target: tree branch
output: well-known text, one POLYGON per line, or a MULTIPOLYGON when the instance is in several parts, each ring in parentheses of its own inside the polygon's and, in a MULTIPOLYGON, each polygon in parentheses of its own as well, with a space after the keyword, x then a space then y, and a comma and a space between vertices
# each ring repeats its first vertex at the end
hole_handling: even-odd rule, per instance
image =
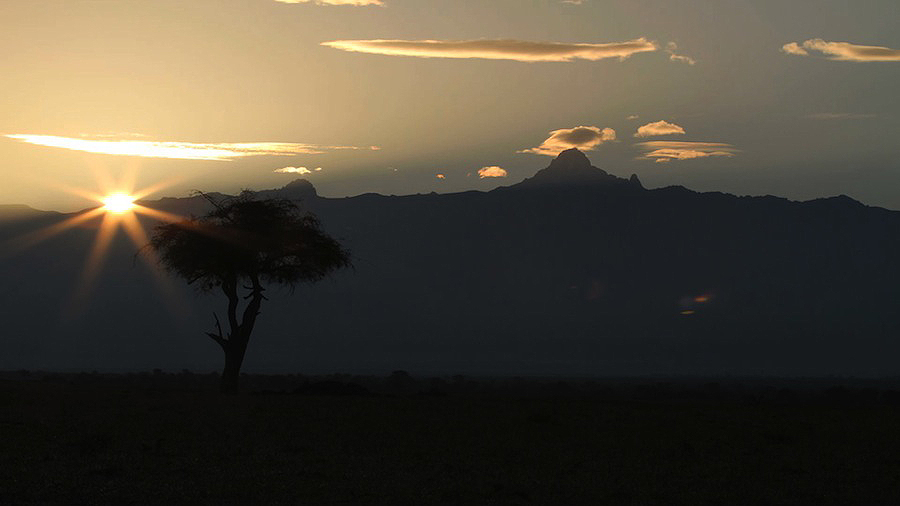
POLYGON ((216 313, 214 311, 213 314, 216 323, 216 327, 218 331, 218 335, 221 339, 225 339, 221 326, 219 319, 216 313))
POLYGON ((216 313, 214 311, 213 314, 216 323, 216 327, 219 333, 217 334, 210 332, 206 332, 206 335, 213 339, 217 343, 225 350, 228 345, 228 340, 224 337, 221 326, 220 322, 216 313))
POLYGON ((256 295, 261 296, 263 300, 270 300, 261 293, 267 290, 263 287, 262 287, 257 278, 253 282, 254 284, 250 286, 244 285, 243 288, 252 291, 244 297, 244 300, 250 299, 252 297, 256 295))
POLYGON ((220 345, 223 349, 223 350, 226 349, 228 341, 225 340, 219 336, 215 334, 210 332, 206 332, 207 337, 208 336, 220 345))

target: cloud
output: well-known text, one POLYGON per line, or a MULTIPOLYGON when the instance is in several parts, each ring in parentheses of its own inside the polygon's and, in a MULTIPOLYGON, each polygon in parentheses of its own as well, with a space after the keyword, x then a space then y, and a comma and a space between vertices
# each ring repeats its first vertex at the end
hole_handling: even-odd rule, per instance
POLYGON ((806 50, 801 47, 798 43, 794 42, 790 42, 782 46, 782 51, 788 54, 797 55, 802 55, 804 56, 810 54, 806 50))
POLYGON ((685 63, 692 65, 696 64, 696 60, 690 57, 682 55, 676 54, 675 51, 677 48, 677 44, 674 42, 669 42, 666 48, 666 52, 670 55, 669 60, 673 61, 685 63))
MULTIPOLYGON (((274 172, 277 173, 302 174, 310 174, 313 172, 305 167, 282 167, 284 168, 275 169, 274 172)), ((316 170, 321 170, 321 168, 317 168, 316 170)))
POLYGON ((313 3, 317 5, 337 5, 360 6, 367 6, 371 5, 382 6, 385 4, 380 0, 274 0, 277 2, 290 4, 307 3, 313 3))
POLYGON ((435 175, 436 178, 441 179, 445 179, 445 175, 441 173, 439 173, 435 175))
POLYGON ((644 37, 623 42, 605 43, 578 43, 536 42, 510 39, 445 41, 433 40, 341 40, 322 42, 322 45, 347 51, 399 56, 409 56, 429 58, 473 58, 511 60, 526 62, 568 62, 578 59, 593 61, 610 58, 616 58, 623 60, 636 53, 657 51, 658 46, 644 37))
POLYGON ((378 150, 375 146, 366 147, 346 146, 325 146, 310 144, 274 142, 218 143, 167 142, 119 139, 111 140, 82 139, 45 135, 19 134, 11 134, 6 137, 37 145, 60 148, 93 153, 158 158, 229 161, 238 158, 253 156, 289 156, 301 154, 319 154, 334 150, 378 150))
POLYGON ((648 141, 637 143, 638 147, 647 152, 639 159, 651 159, 657 162, 669 162, 675 160, 684 160, 711 157, 732 157, 738 151, 731 144, 721 143, 678 141, 648 141))
POLYGON ((496 178, 507 177, 508 174, 506 170, 498 166, 487 166, 482 168, 477 171, 479 178, 496 178))
POLYGON ((679 125, 660 120, 656 122, 652 122, 639 127, 633 137, 645 137, 679 134, 685 134, 685 130, 679 125))
POLYGON ((810 54, 809 51, 818 51, 832 60, 841 61, 867 62, 884 61, 900 61, 900 50, 879 46, 871 46, 854 44, 847 42, 829 42, 817 38, 806 40, 801 44, 791 42, 782 46, 782 51, 789 54, 805 56, 810 54))
POLYGON ((628 120, 634 120, 639 118, 639 115, 630 115, 625 118, 628 120))
POLYGON ((877 116, 873 114, 843 113, 817 113, 806 116, 807 118, 817 120, 828 120, 851 119, 860 119, 871 118, 877 116))
POLYGON ((94 138, 98 139, 113 138, 123 139, 128 138, 147 138, 150 136, 143 134, 131 132, 110 132, 108 133, 80 133, 78 137, 87 138, 94 138))
POLYGON ((540 146, 519 151, 519 153, 527 153, 556 156, 562 151, 571 148, 577 148, 584 151, 590 151, 605 142, 616 140, 616 132, 611 128, 601 128, 594 126, 579 126, 574 128, 560 129, 551 131, 549 136, 540 146))
POLYGON ((670 60, 673 61, 686 63, 690 65, 696 64, 696 60, 687 56, 670 53, 670 60))

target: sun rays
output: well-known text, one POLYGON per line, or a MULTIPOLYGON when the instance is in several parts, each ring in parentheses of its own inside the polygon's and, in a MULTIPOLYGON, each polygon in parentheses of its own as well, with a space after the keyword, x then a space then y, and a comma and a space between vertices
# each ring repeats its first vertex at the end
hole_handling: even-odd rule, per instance
POLYGON ((101 192, 95 192, 81 188, 67 186, 59 182, 45 181, 46 185, 57 190, 90 200, 98 205, 75 213, 57 222, 8 240, 0 251, 0 257, 21 253, 59 235, 79 228, 96 230, 76 287, 70 302, 64 312, 71 315, 80 313, 87 302, 117 236, 121 230, 134 246, 153 274, 158 286, 165 294, 164 298, 175 312, 181 312, 183 305, 174 301, 179 299, 169 281, 158 268, 156 254, 150 249, 145 247, 149 242, 148 234, 141 217, 151 220, 170 222, 183 221, 182 216, 142 205, 139 200, 175 184, 175 180, 162 181, 140 189, 135 189, 137 166, 131 165, 123 170, 116 181, 107 171, 94 167, 94 175, 101 192))

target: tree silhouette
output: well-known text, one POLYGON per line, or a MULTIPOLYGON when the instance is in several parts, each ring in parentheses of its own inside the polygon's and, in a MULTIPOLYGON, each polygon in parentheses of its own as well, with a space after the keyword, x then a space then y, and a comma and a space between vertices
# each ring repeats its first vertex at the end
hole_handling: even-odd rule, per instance
POLYGON ((249 340, 263 301, 266 284, 286 285, 292 289, 299 283, 318 281, 336 269, 350 266, 349 254, 338 242, 323 231, 317 218, 312 213, 302 213, 292 201, 280 199, 255 200, 249 191, 238 196, 218 200, 201 193, 215 208, 203 217, 157 225, 150 242, 165 268, 205 292, 220 288, 228 300, 227 311, 228 333, 224 332, 218 316, 214 313, 216 330, 205 333, 224 350, 225 362, 221 380, 221 392, 228 394, 237 393, 239 374, 249 340), (247 301, 241 312, 241 289, 248 291, 242 298, 247 301))

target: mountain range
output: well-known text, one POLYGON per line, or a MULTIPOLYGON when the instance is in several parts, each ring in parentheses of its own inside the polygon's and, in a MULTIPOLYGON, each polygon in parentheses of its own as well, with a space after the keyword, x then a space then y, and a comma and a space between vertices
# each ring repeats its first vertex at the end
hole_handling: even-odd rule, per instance
MULTIPOLYGON (((320 217, 324 228, 352 251, 354 267, 318 284, 299 287, 293 294, 273 288, 260 316, 245 362, 246 372, 383 372, 401 368, 412 372, 523 375, 895 375, 900 373, 897 357, 900 350, 900 212, 868 206, 844 196, 798 202, 776 197, 742 197, 721 193, 700 193, 678 186, 646 190, 636 176, 624 180, 593 166, 584 154, 575 149, 565 151, 528 180, 486 192, 392 196, 369 194, 343 198, 322 198, 308 181, 299 179, 279 189, 254 192, 258 198, 291 198, 320 217)), ((0 206, 0 272, 6 288, 0 294, 3 322, 0 369, 106 370, 167 369, 219 370, 221 359, 217 345, 204 336, 224 302, 215 293, 201 296, 159 270, 120 232, 88 292, 75 293, 97 230, 96 222, 75 227, 22 251, 10 247, 21 237, 70 217, 66 214, 35 211, 21 206, 0 206)), ((142 205, 184 216, 202 214, 210 208, 205 197, 148 200, 142 205)), ((144 228, 151 231, 155 222, 142 217, 144 228)))

